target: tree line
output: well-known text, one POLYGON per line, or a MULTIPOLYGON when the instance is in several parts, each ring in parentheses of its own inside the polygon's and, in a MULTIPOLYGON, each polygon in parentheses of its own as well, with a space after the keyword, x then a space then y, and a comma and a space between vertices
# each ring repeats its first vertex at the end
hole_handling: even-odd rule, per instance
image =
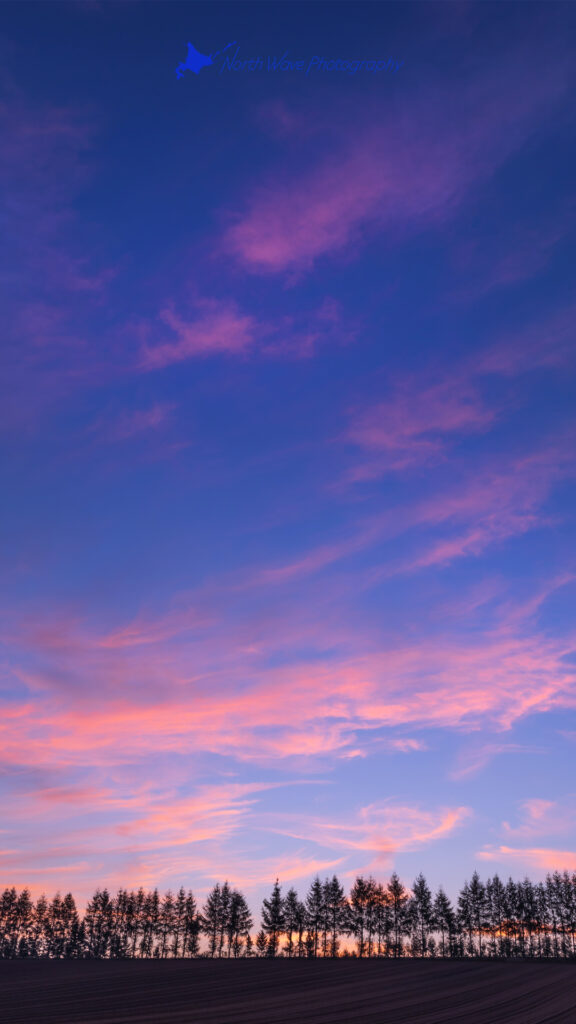
POLYGON ((435 957, 576 958, 576 873, 550 873, 544 882, 502 880, 496 875, 483 883, 476 871, 452 903, 441 886, 434 894, 421 873, 408 890, 394 872, 386 885, 370 877, 357 876, 347 896, 339 878, 315 879, 302 901, 293 887, 284 894, 278 880, 262 905, 260 928, 254 938, 254 921, 245 896, 227 882, 215 884, 200 909, 191 891, 166 892, 120 889, 113 897, 107 889, 97 889, 80 916, 72 894, 56 895, 49 901, 44 894, 34 902, 28 889, 6 888, 0 896, 0 958, 154 958, 229 957, 435 957))

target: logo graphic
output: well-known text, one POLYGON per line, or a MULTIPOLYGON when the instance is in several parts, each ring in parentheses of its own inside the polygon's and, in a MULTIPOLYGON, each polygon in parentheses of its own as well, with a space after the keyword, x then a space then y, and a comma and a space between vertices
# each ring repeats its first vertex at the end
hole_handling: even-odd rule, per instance
POLYGON ((214 64, 214 58, 218 56, 231 46, 236 45, 235 41, 228 44, 220 51, 208 56, 198 52, 191 42, 188 42, 188 54, 185 62, 179 64, 176 69, 176 75, 179 79, 183 77, 185 71, 189 70, 197 74, 205 67, 214 64))
POLYGON ((345 59, 315 55, 309 58, 292 57, 287 49, 281 56, 261 55, 250 57, 240 57, 240 46, 234 41, 209 56, 196 50, 192 43, 188 42, 188 54, 186 60, 176 67, 176 77, 181 79, 187 69, 198 75, 204 67, 216 66, 216 59, 235 46, 236 51, 221 58, 219 72, 253 72, 257 71, 274 72, 300 72, 307 76, 312 72, 341 72, 353 76, 360 72, 376 73, 383 72, 395 74, 404 63, 392 57, 375 59, 345 59))

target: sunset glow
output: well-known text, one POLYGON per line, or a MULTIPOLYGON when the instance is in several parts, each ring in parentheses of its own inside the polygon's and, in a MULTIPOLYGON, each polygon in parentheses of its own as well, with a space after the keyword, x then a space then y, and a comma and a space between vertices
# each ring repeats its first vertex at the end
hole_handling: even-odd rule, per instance
POLYGON ((276 878, 304 889, 316 875, 399 874, 409 887, 420 870, 452 894, 474 870, 541 879, 552 869, 576 871, 575 403, 574 206, 574 8, 479 4, 360 4, 356 5, 292 4, 127 4, 14 4, 3 38, 2 140, 4 326, 0 417, 4 434, 2 652, 0 873, 4 884, 51 892, 73 890, 81 905, 96 886, 191 888, 200 901, 217 879, 242 888, 255 909, 276 878), (242 53, 399 58, 397 73, 191 71, 175 76, 189 38, 206 55, 237 39, 242 53))

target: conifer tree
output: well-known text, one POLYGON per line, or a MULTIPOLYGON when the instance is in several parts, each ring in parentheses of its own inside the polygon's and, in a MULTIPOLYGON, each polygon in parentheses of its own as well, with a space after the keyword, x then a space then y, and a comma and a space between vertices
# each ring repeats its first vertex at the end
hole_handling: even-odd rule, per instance
POLYGON ((34 909, 33 918, 31 925, 31 955, 35 957, 40 957, 46 955, 46 924, 48 913, 48 901, 46 895, 42 894, 37 901, 34 909))
POLYGON ((300 915, 300 902, 296 891, 292 886, 286 895, 284 902, 284 925, 287 941, 285 948, 288 957, 293 957, 295 947, 294 936, 298 934, 298 930, 300 915))
POLYGON ((243 945, 249 936, 250 930, 253 926, 253 920, 248 905, 244 896, 241 892, 234 890, 231 896, 227 924, 228 954, 237 957, 241 955, 243 945))
POLYGON ((14 956, 16 947, 17 912, 18 894, 14 886, 3 891, 0 903, 0 956, 10 958, 14 956))
POLYGON ((33 917, 34 909, 29 889, 24 889, 20 894, 17 900, 15 909, 16 913, 14 943, 15 951, 19 957, 27 957, 29 954, 29 939, 33 917))
MULTIPOLYGON (((113 904, 107 889, 102 890, 98 889, 88 904, 84 919, 88 956, 99 958, 107 956, 109 951, 113 917, 113 904)), ((55 916, 51 907, 49 917, 55 916)))
POLYGON ((339 940, 339 934, 348 928, 348 905, 345 895, 344 889, 335 874, 331 880, 327 881, 324 895, 326 916, 328 924, 330 938, 328 954, 335 958, 338 954, 339 940))
POLYGON ((368 911, 370 898, 370 884, 367 880, 360 876, 355 879, 350 893, 349 902, 350 909, 349 920, 349 924, 350 930, 357 940, 357 951, 358 957, 364 957, 366 950, 365 935, 367 927, 368 911))
POLYGON ((183 934, 185 917, 186 893, 182 886, 176 895, 174 905, 172 939, 170 955, 177 959, 180 955, 181 938, 183 934))
POLYGON ((392 917, 393 953, 393 957, 399 957, 403 955, 402 936, 406 928, 406 909, 409 897, 409 894, 401 882, 396 872, 394 872, 391 877, 387 887, 387 894, 392 917))
POLYGON ((210 957, 215 957, 221 949, 220 938, 225 926, 223 922, 224 911, 223 888, 218 882, 212 889, 209 894, 204 905, 201 917, 201 929, 208 938, 209 952, 210 957))
POLYGON ((442 957, 446 956, 448 950, 451 954, 453 950, 453 939, 456 921, 454 910, 450 901, 442 887, 440 887, 435 898, 433 906, 434 919, 440 932, 441 938, 440 953, 442 957))
POLYGON ((469 883, 465 882, 458 896, 458 924, 463 933, 466 937, 466 951, 468 955, 473 956, 475 951, 473 942, 474 926, 474 921, 473 917, 469 883))
POLYGON ((284 901, 281 894, 281 888, 277 878, 272 891, 271 898, 263 900, 262 919, 262 927, 268 938, 268 955, 274 958, 277 954, 280 936, 284 930, 284 901))
POLYGON ((159 954, 161 958, 166 958, 168 954, 170 945, 170 939, 173 935, 175 923, 175 901, 172 893, 169 889, 164 895, 161 901, 160 911, 159 934, 159 954))
POLYGON ((376 918, 377 956, 390 955, 390 936, 392 929, 392 919, 388 895, 382 883, 377 883, 374 893, 374 898, 376 906, 376 918))
POLYGON ((413 885, 410 909, 411 922, 416 936, 416 953, 422 957, 426 956, 428 948, 428 936, 434 925, 434 920, 432 894, 423 874, 419 874, 413 885))
MULTIPOLYGON (((278 881, 263 907, 263 925, 255 944, 256 955, 277 955, 283 933, 287 938, 281 951, 288 956, 337 956, 340 934, 355 934, 358 952, 345 951, 342 955, 375 956, 388 955, 439 956, 574 957, 576 944, 576 873, 563 872, 549 874, 545 883, 533 884, 528 878, 503 884, 496 874, 484 884, 476 873, 460 890, 457 915, 443 889, 439 889, 433 901, 423 875, 416 879, 411 896, 394 874, 386 888, 372 878, 356 878, 347 901, 337 876, 312 883, 305 907, 292 887, 284 901, 278 881), (404 945, 403 936, 411 933, 410 944, 404 945)), ((0 893, 0 956, 7 958, 46 957, 56 959, 90 956, 105 957, 253 956, 252 919, 245 897, 226 882, 215 886, 207 897, 203 915, 198 914, 193 894, 181 888, 178 894, 121 890, 113 897, 105 890, 97 890, 80 921, 72 894, 39 897, 34 905, 28 890, 9 888, 0 893), (200 929, 206 935, 208 954, 200 951, 200 929)))
POLYGON ((486 901, 486 891, 477 871, 474 871, 469 888, 470 910, 474 929, 478 937, 478 952, 481 958, 484 952, 483 936, 485 923, 486 901))
POLYGON ((305 904, 306 910, 306 924, 308 935, 308 946, 307 951, 309 956, 316 957, 318 956, 322 926, 325 916, 325 894, 324 889, 319 877, 317 876, 312 883, 306 898, 305 904))
POLYGON ((183 946, 182 955, 185 957, 194 957, 198 955, 200 942, 199 938, 201 929, 201 921, 200 916, 197 912, 196 902, 191 891, 189 891, 186 896, 185 907, 184 925, 183 946))

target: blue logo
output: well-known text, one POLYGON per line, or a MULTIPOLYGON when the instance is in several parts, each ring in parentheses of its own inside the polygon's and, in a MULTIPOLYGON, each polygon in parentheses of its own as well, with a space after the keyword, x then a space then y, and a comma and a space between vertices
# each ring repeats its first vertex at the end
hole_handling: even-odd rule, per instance
POLYGON ((293 58, 287 50, 280 56, 263 55, 247 58, 239 57, 240 49, 235 42, 231 42, 220 50, 210 55, 203 54, 196 50, 192 43, 188 42, 188 54, 186 60, 176 67, 176 76, 180 80, 187 69, 198 75, 203 68, 216 65, 215 59, 223 54, 233 46, 237 47, 233 55, 227 54, 220 62, 219 73, 228 72, 250 72, 263 70, 269 72, 300 72, 306 75, 320 71, 329 72, 340 71, 352 76, 360 72, 376 73, 381 72, 396 73, 404 63, 391 57, 375 59, 351 59, 333 58, 317 55, 305 59, 293 58))
POLYGON ((189 70, 197 74, 205 67, 214 64, 214 58, 218 56, 231 46, 235 45, 235 41, 228 44, 220 51, 208 56, 197 51, 191 42, 188 42, 188 54, 185 62, 179 64, 176 69, 176 75, 179 79, 183 77, 185 71, 189 70))

